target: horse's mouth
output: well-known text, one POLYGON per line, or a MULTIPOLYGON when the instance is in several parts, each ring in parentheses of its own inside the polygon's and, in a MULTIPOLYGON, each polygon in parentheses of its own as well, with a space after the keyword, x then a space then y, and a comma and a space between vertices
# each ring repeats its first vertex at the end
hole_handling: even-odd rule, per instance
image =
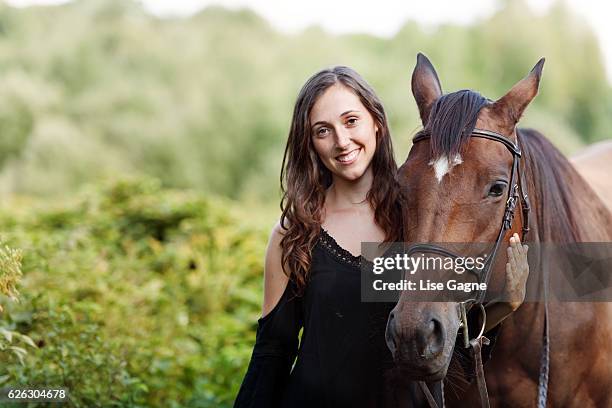
POLYGON ((401 348, 394 353, 393 358, 396 369, 400 372, 402 376, 413 380, 424 381, 438 381, 445 377, 449 367, 453 351, 452 345, 445 344, 440 350, 434 353, 424 354, 419 354, 414 346, 401 348))
POLYGON ((401 365, 396 365, 395 373, 401 378, 403 378, 415 381, 419 381, 432 382, 439 381, 445 378, 448 370, 448 365, 444 365, 443 367, 430 370, 424 367, 422 368, 417 368, 408 364, 403 364, 401 365))

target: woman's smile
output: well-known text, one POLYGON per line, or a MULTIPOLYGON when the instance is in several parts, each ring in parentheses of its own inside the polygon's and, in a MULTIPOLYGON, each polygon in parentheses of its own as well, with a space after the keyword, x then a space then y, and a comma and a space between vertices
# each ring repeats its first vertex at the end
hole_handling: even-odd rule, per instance
POLYGON ((347 165, 353 164, 357 159, 362 149, 361 148, 357 148, 355 149, 350 151, 344 154, 343 154, 336 156, 336 160, 341 164, 346 166, 347 165))

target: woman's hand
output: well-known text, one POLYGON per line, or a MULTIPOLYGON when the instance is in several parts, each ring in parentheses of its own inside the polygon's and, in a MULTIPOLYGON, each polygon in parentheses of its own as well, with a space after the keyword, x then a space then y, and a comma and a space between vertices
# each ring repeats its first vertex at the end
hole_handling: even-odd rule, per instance
POLYGON ((486 309, 487 319, 485 327, 485 332, 490 330, 519 308, 524 300, 526 292, 526 284, 529 273, 529 267, 527 257, 528 245, 521 245, 519 236, 515 233, 510 239, 510 245, 507 250, 508 252, 508 262, 506 265, 506 278, 505 291, 502 301, 487 304, 486 309))
POLYGON ((519 236, 515 233, 510 239, 510 245, 507 250, 508 256, 508 262, 506 265, 506 276, 505 297, 513 311, 517 310, 523 302, 525 298, 526 288, 526 284, 529 273, 529 268, 527 256, 528 246, 521 244, 519 236))

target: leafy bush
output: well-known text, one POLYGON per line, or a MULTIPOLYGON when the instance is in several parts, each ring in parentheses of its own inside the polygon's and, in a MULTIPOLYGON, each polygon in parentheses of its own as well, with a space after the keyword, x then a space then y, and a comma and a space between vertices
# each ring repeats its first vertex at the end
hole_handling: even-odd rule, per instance
POLYGON ((16 288, 16 285, 22 274, 21 269, 21 254, 19 250, 12 249, 5 245, 3 246, 0 241, 0 295, 4 295, 7 296, 13 300, 17 299, 18 292, 16 288))
MULTIPOLYGON (((21 277, 21 252, 0 244, 0 297, 4 296, 13 301, 18 299, 18 293, 16 286, 21 277)), ((23 364, 23 359, 27 352, 24 348, 16 345, 20 343, 34 347, 35 346, 31 339, 27 336, 5 327, 0 323, 0 352, 9 353, 23 364)), ((7 380, 9 376, 0 376, 0 385, 7 380)), ((0 314, 4 311, 0 302, 0 314)))
POLYGON ((20 364, 17 357, 0 354, 0 377, 4 383, 15 385, 63 386, 69 388, 71 407, 109 406, 222 407, 231 405, 251 353, 256 319, 260 309, 262 259, 267 231, 261 228, 241 225, 238 215, 230 204, 192 192, 163 189, 156 179, 118 182, 86 190, 70 201, 42 207, 30 206, 0 217, 0 226, 9 244, 24 251, 22 295, 19 303, 4 302, 5 310, 0 325, 29 336, 37 346, 23 356, 24 364, 20 364))

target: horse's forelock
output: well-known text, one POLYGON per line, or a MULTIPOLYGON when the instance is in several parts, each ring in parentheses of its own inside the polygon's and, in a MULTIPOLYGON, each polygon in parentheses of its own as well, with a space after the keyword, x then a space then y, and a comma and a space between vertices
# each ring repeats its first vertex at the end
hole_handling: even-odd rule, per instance
POLYGON ((444 95, 434 102, 426 128, 423 130, 430 134, 432 157, 436 159, 443 156, 452 157, 461 152, 462 148, 466 143, 475 127, 479 112, 488 103, 487 99, 478 93, 470 90, 462 90, 444 95))

